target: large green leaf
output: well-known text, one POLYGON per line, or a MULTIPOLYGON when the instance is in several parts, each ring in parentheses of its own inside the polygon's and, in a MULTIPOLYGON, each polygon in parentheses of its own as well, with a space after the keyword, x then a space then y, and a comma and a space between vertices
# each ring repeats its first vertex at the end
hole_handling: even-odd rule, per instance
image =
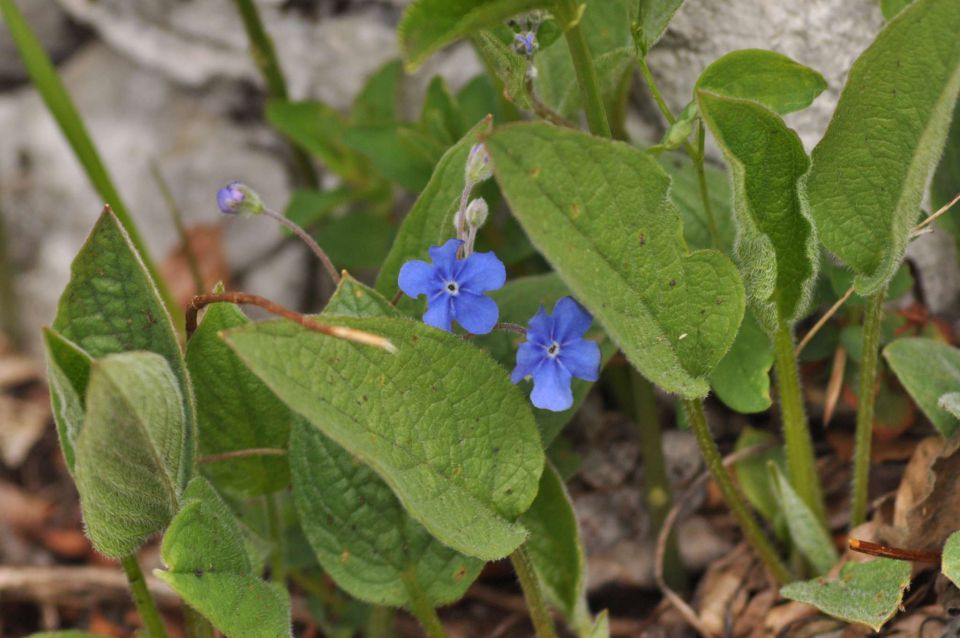
POLYGON ((746 312, 735 340, 731 348, 709 375, 710 384, 717 397, 726 405, 735 411, 745 414, 762 412, 768 409, 772 402, 770 392, 770 371, 774 360, 769 336, 763 331, 752 312, 746 312))
POLYGON ((781 588, 780 593, 783 597, 812 605, 830 615, 849 622, 864 624, 877 631, 895 614, 902 600, 903 594, 910 582, 911 566, 909 562, 880 558, 867 562, 846 564, 841 570, 838 578, 830 580, 820 578, 792 583, 781 588))
POLYGON ((528 511, 520 519, 531 533, 525 548, 548 598, 572 622, 585 593, 585 557, 575 513, 568 493, 559 473, 548 463, 541 477, 538 495, 528 511))
POLYGON ((387 336, 398 348, 396 355, 315 333, 288 322, 270 322, 231 331, 225 337, 244 361, 284 402, 349 452, 361 458, 390 486, 408 512, 442 542, 466 554, 486 559, 502 558, 523 541, 527 532, 514 520, 527 509, 534 498, 543 464, 543 451, 529 406, 498 364, 481 351, 453 335, 407 319, 391 318, 351 319, 331 316, 328 321, 387 336))
POLYGON ((883 353, 886 360, 904 387, 927 417, 945 438, 952 438, 960 429, 960 420, 949 411, 940 406, 939 399, 944 395, 960 391, 960 350, 949 345, 932 339, 917 337, 909 337, 895 340, 884 348, 883 353))
POLYGON ((365 161, 344 143, 344 131, 346 127, 346 118, 330 106, 318 101, 291 102, 280 100, 271 100, 267 105, 265 115, 270 124, 294 143, 316 157, 333 172, 352 182, 361 180, 365 161))
POLYGON ((49 328, 44 328, 44 342, 47 355, 47 367, 54 421, 57 427, 58 435, 68 469, 73 473, 75 462, 74 443, 82 428, 84 416, 84 405, 92 361, 87 353, 55 331, 49 328))
POLYGON ((366 81, 363 88, 356 98, 350 111, 350 124, 358 126, 387 124, 399 121, 398 106, 400 100, 404 75, 401 60, 391 60, 374 72, 366 81))
POLYGON ((637 33, 635 37, 642 53, 645 56, 657 41, 662 37, 674 15, 683 4, 683 0, 637 0, 638 9, 636 17, 637 23, 635 27, 637 33))
POLYGON ((836 562, 838 557, 830 536, 816 515, 799 496, 790 484, 779 465, 771 461, 768 466, 777 497, 792 541, 814 569, 817 575, 826 574, 836 562))
POLYGON ((415 586, 435 605, 446 604, 460 598, 482 569, 483 561, 465 556, 443 545, 408 515, 382 478, 310 424, 297 424, 291 434, 290 459, 295 501, 304 533, 325 571, 345 590, 353 596, 371 603, 411 607, 412 595, 408 587, 415 586))
POLYGON ((502 22, 515 15, 529 10, 550 5, 550 0, 415 0, 405 11, 398 26, 398 33, 401 51, 409 71, 414 70, 436 51, 448 44, 473 32, 502 22))
MULTIPOLYGON (((199 454, 204 456, 255 448, 286 448, 293 414, 258 378, 251 373, 219 335, 222 331, 251 323, 236 306, 229 304, 214 304, 207 309, 202 321, 188 344, 186 359, 193 383, 197 404, 199 454)), ((221 488, 248 496, 270 493, 286 486, 290 477, 286 458, 274 456, 249 456, 202 465, 203 473, 221 488)))
POLYGON ((661 156, 660 163, 672 179, 670 197, 680 210, 684 229, 684 238, 692 249, 718 248, 726 254, 732 255, 736 229, 733 218, 730 179, 727 173, 721 168, 706 163, 704 172, 711 208, 718 231, 718 245, 714 246, 709 231, 709 227, 699 188, 699 177, 693 162, 685 155, 673 153, 661 156))
POLYGON ((464 173, 466 160, 473 145, 477 143, 480 136, 491 131, 491 121, 485 118, 446 152, 437 164, 427 185, 406 217, 398 232, 391 250, 384 262, 376 280, 376 289, 390 299, 398 290, 397 278, 401 268, 406 261, 413 259, 426 259, 429 246, 442 244, 445 240, 455 235, 454 218, 464 186, 464 173))
POLYGON ((871 295, 885 287, 900 265, 912 226, 916 223, 926 182, 940 155, 960 85, 960 3, 940 0, 917 0, 890 22, 854 64, 828 130, 812 153, 812 168, 807 181, 811 212, 820 238, 826 247, 856 272, 855 287, 862 296, 871 295))
POLYGON ((688 252, 683 238, 679 214, 668 195, 670 180, 653 158, 627 145, 540 123, 507 126, 495 132, 487 141, 501 188, 530 240, 548 260, 579 301, 589 309, 638 370, 666 390, 690 397, 704 396, 708 389, 706 377, 731 346, 744 312, 744 291, 734 264, 717 251, 688 252))
POLYGON ((960 587, 960 532, 953 532, 947 539, 943 548, 943 554, 941 568, 942 573, 953 582, 956 586, 960 587))
POLYGON ((114 214, 107 208, 100 217, 71 266, 71 278, 61 296, 53 326, 54 330, 94 359, 115 353, 134 351, 150 351, 161 355, 167 360, 174 375, 184 404, 185 432, 181 482, 185 481, 192 467, 195 446, 194 431, 195 416, 189 378, 172 321, 142 260, 114 214))
POLYGON ((404 124, 387 124, 372 126, 357 126, 348 128, 343 135, 343 140, 350 148, 364 156, 380 174, 412 192, 417 192, 423 189, 430 178, 431 172, 446 148, 445 144, 436 140, 416 126, 404 124))
POLYGON ((809 168, 809 161, 797 134, 786 126, 779 116, 756 102, 713 94, 702 88, 696 92, 701 115, 721 147, 732 169, 734 189, 734 207, 738 228, 735 251, 752 309, 763 327, 772 334, 783 324, 790 325, 804 312, 811 296, 818 260, 816 240, 799 189, 799 181, 809 168))
POLYGON ((180 494, 185 484, 184 455, 186 432, 183 400, 175 377, 167 361, 158 354, 147 352, 132 352, 106 356, 93 362, 86 397, 86 412, 83 428, 75 440, 75 475, 86 531, 98 551, 114 558, 126 557, 152 535, 164 529, 177 510, 180 494))
POLYGON ((169 571, 155 570, 155 575, 164 581, 191 606, 213 623, 215 627, 227 635, 238 638, 271 638, 291 636, 289 596, 284 588, 276 584, 264 582, 253 573, 240 528, 229 508, 203 478, 197 478, 190 483, 184 495, 184 506, 172 521, 163 538, 161 556, 169 571))
POLYGON ((828 86, 825 79, 817 72, 781 54, 769 50, 745 49, 728 53, 709 65, 698 78, 695 91, 704 91, 716 95, 755 101, 780 114, 784 114, 804 109, 828 86))

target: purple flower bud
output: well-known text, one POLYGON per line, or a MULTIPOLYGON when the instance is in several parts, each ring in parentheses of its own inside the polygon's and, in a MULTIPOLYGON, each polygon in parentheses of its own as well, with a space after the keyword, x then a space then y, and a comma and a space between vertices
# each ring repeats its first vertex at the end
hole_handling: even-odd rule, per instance
POLYGON ((253 189, 238 181, 233 181, 219 190, 217 194, 217 203, 221 211, 226 214, 249 215, 260 215, 264 209, 263 203, 259 196, 253 189))

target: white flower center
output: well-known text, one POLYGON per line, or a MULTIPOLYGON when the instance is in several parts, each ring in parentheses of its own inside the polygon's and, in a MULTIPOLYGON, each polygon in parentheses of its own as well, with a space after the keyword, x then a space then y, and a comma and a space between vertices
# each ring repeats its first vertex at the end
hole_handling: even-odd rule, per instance
POLYGON ((459 291, 459 284, 455 281, 448 281, 445 286, 447 293, 454 296, 458 295, 459 291))
POLYGON ((547 350, 547 355, 552 358, 556 358, 558 356, 560 349, 560 345, 557 341, 553 341, 547 350))

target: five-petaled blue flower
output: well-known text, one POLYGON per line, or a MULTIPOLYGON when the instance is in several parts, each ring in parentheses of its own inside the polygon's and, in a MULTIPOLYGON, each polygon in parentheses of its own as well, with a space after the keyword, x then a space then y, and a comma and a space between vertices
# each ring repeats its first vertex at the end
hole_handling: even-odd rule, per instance
POLYGON ((491 252, 471 254, 463 260, 457 259, 457 251, 464 242, 456 239, 450 239, 444 245, 429 248, 432 265, 420 260, 408 261, 400 270, 398 281, 400 289, 410 297, 427 296, 428 309, 423 316, 424 323, 450 332, 453 319, 472 334, 487 334, 494 328, 499 316, 499 311, 495 302, 482 293, 500 288, 505 284, 506 272, 503 263, 491 252))
POLYGON ((512 383, 517 383, 527 376, 532 376, 534 385, 530 400, 536 407, 553 411, 562 411, 570 408, 574 402, 570 385, 572 377, 593 381, 598 380, 601 357, 598 343, 582 338, 592 323, 592 316, 570 297, 563 297, 555 304, 552 316, 548 315, 542 306, 530 322, 527 332, 527 340, 519 346, 517 353, 517 364, 511 375, 512 383))

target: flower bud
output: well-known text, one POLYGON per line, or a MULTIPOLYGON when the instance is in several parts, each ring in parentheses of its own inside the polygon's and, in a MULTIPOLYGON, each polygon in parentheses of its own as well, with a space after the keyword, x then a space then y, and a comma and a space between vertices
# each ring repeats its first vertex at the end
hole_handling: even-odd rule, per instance
POLYGON ((486 201, 482 198, 477 198, 470 201, 466 209, 465 218, 468 225, 474 228, 480 228, 485 222, 488 216, 489 210, 486 201))
POLYGON ((514 36, 513 47, 515 51, 519 54, 529 58, 535 54, 539 48, 539 44, 534 31, 527 31, 518 33, 514 36))
POLYGON ((217 202, 220 209, 224 214, 249 215, 260 215, 264 210, 264 206, 259 196, 253 189, 238 181, 234 181, 217 191, 217 202))
POLYGON ((476 184, 492 177, 493 173, 492 161, 486 149, 483 144, 477 143, 471 149, 466 163, 465 172, 465 179, 470 184, 476 184))

